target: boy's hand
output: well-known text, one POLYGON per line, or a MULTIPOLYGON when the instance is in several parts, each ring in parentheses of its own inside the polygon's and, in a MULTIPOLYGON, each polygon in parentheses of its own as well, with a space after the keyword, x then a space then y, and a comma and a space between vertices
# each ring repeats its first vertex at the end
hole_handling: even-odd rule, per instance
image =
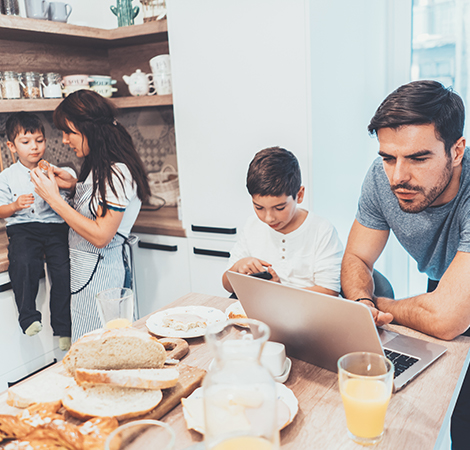
POLYGON ((239 260, 231 269, 233 271, 248 275, 254 273, 265 271, 267 266, 268 269, 271 267, 271 264, 259 259, 252 257, 247 257, 239 260))
POLYGON ((34 195, 32 194, 23 194, 25 195, 20 195, 14 203, 15 205, 16 210, 20 210, 25 209, 31 206, 34 202, 34 195))
POLYGON ((281 283, 281 281, 279 277, 272 267, 273 266, 269 266, 268 265, 267 270, 272 276, 272 277, 270 281, 274 282, 281 283))

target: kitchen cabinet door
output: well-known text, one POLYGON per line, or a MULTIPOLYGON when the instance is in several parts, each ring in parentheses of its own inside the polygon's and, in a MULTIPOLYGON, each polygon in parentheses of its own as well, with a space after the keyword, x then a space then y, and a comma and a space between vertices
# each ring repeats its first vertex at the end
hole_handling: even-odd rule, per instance
MULTIPOLYGON (((242 0, 234 2, 215 0, 168 0, 168 29, 172 71, 174 115, 183 225, 189 237, 196 237, 191 226, 205 226, 232 229, 241 227, 252 212, 251 199, 245 188, 248 165, 256 152, 267 147, 280 146, 292 151, 298 157, 303 173, 303 181, 309 194, 310 176, 309 155, 311 148, 309 101, 310 82, 308 64, 310 47, 306 14, 307 2, 303 0, 242 0)), ((307 198, 306 207, 311 206, 307 198)))
POLYGON ((225 297, 231 295, 223 288, 222 281, 222 274, 226 271, 230 255, 230 251, 235 243, 235 241, 211 239, 206 239, 188 238, 189 250, 189 258, 191 277, 191 291, 193 292, 225 297))
POLYGON ((53 362, 54 358, 60 360, 65 355, 58 347, 58 337, 53 337, 53 332, 50 323, 49 300, 49 289, 44 279, 41 280, 36 301, 36 305, 42 316, 43 329, 40 333, 32 337, 24 335, 18 323, 18 314, 13 292, 9 285, 8 272, 0 273, 0 290, 4 289, 0 294, 0 353, 2 360, 0 367, 0 392, 8 388, 7 383, 16 381, 53 362))
POLYGON ((146 234, 138 233, 139 241, 134 248, 134 258, 137 296, 140 318, 163 307, 191 291, 190 282, 187 239, 179 237, 146 234))

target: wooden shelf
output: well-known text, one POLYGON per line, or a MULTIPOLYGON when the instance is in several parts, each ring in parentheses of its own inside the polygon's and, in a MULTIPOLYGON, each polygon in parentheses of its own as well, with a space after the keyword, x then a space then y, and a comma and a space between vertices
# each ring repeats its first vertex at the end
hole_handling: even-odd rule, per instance
POLYGON ((167 19, 142 24, 123 27, 109 30, 75 25, 45 20, 32 19, 6 15, 0 15, 0 39, 33 42, 41 42, 51 44, 95 46, 109 48, 163 41, 167 40, 167 19))
MULTIPOLYGON (((63 99, 20 99, 16 100, 0 100, 0 113, 22 111, 53 111, 63 99)), ((163 106, 173 105, 172 95, 163 95, 159 96, 155 95, 154 96, 132 97, 120 97, 110 98, 117 108, 121 109, 132 108, 163 106)))

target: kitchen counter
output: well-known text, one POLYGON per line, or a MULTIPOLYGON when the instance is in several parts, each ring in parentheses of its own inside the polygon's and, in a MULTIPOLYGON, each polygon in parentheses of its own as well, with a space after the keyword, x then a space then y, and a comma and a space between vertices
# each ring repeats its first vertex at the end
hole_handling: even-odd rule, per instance
MULTIPOLYGON (((157 211, 142 210, 139 215, 131 232, 139 232, 144 233, 186 237, 185 231, 182 227, 182 223, 178 219, 177 207, 165 207, 157 211)), ((4 272, 8 270, 8 239, 4 227, 0 227, 0 273, 4 272)))
POLYGON ((177 207, 164 207, 156 211, 142 209, 131 232, 135 232, 173 236, 186 237, 186 233, 182 226, 181 222, 178 218, 177 207))

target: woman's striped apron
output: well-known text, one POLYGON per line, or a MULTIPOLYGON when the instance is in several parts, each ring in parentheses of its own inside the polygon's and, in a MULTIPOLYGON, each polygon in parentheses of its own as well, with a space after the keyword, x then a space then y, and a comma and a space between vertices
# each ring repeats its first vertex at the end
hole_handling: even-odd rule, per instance
MULTIPOLYGON (((102 326, 99 316, 95 297, 97 293, 110 288, 125 287, 126 272, 126 268, 123 257, 125 253, 123 249, 126 241, 123 235, 116 234, 108 245, 103 248, 97 248, 70 228, 69 239, 71 270, 71 292, 72 343, 84 334, 102 326)), ((82 215, 92 220, 96 218, 90 210, 92 183, 81 182, 76 185, 74 201, 74 208, 82 215)))

